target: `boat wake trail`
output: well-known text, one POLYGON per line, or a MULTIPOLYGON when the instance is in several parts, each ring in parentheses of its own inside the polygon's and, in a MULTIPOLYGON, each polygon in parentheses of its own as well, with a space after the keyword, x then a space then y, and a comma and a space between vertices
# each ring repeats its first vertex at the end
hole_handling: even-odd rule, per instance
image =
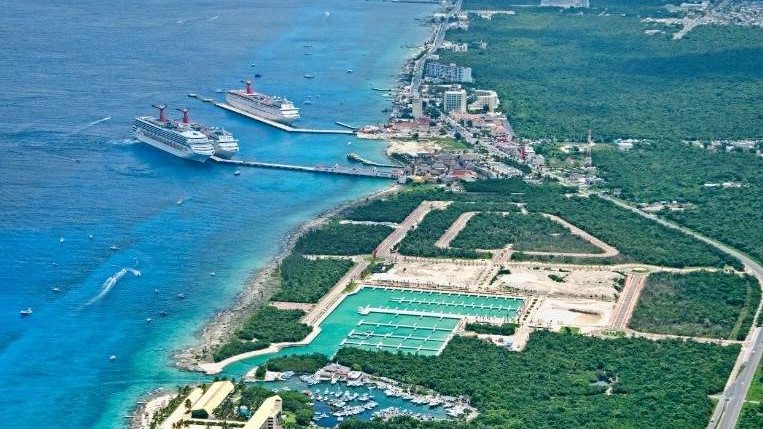
POLYGON ((116 273, 108 278, 103 284, 101 289, 99 293, 89 300, 84 306, 89 306, 105 297, 123 276, 127 274, 128 272, 132 274, 137 277, 141 276, 141 272, 139 270, 128 268, 122 268, 116 273))
POLYGON ((84 130, 102 122, 109 121, 107 120, 113 119, 109 116, 108 116, 92 122, 78 129, 74 132, 75 134, 84 131, 84 130))

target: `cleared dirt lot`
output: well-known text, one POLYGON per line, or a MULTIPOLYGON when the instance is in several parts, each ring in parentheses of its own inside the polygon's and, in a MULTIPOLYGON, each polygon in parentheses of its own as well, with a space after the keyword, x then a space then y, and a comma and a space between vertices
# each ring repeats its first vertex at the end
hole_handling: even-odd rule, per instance
POLYGON ((404 261, 398 262, 386 273, 376 273, 371 276, 372 280, 413 283, 422 283, 461 287, 462 288, 470 288, 477 284, 480 274, 488 268, 485 264, 473 265, 464 265, 449 263, 404 261))
POLYGON ((616 279, 623 277, 619 274, 614 272, 602 270, 576 270, 566 271, 545 267, 536 270, 528 267, 509 266, 511 273, 499 275, 494 284, 495 288, 520 291, 527 294, 595 298, 602 300, 615 300, 616 292, 613 286, 616 279), (551 275, 565 279, 561 282, 553 280, 551 275))
POLYGON ((556 328, 563 326, 570 326, 579 327, 583 333, 589 332, 609 326, 614 309, 615 303, 591 299, 575 298, 544 297, 529 321, 529 325, 556 328))

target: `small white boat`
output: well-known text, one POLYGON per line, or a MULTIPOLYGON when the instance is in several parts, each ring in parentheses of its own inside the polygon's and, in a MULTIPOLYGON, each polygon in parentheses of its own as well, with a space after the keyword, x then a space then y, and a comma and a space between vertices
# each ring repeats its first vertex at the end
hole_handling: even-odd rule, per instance
POLYGON ((181 205, 185 202, 184 201, 182 198, 180 199, 176 202, 177 205, 181 205))
POLYGON ((180 299, 184 299, 185 297, 186 296, 182 293, 180 293, 176 296, 180 299))
POLYGON ((215 275, 216 277, 216 273, 214 272, 210 272, 209 275, 214 277, 215 275))
POLYGON ((198 94, 194 93, 190 93, 189 92, 188 97, 195 98, 199 97, 198 96, 198 94))
POLYGON ((152 322, 152 318, 148 317, 150 318, 146 318, 146 323, 148 324, 152 322))
POLYGON ((88 238, 92 240, 94 238, 93 234, 89 234, 88 237, 88 238))
POLYGON ((312 79, 316 77, 315 76, 311 74, 306 74, 305 73, 304 78, 308 79, 312 79))
POLYGON ((238 176, 242 173, 238 170, 234 171, 234 176, 238 176))
POLYGON ((349 74, 353 73, 353 70, 352 69, 348 69, 347 68, 346 73, 349 74))
POLYGON ((32 314, 33 312, 31 308, 26 308, 28 309, 22 310, 20 311, 20 315, 23 316, 28 316, 32 314))
POLYGON ((64 243, 65 240, 64 237, 60 237, 59 239, 59 243, 64 243))
POLYGON ((109 357, 109 361, 114 361, 118 358, 117 357, 116 355, 112 355, 109 357))
POLYGON ((119 247, 115 245, 111 245, 109 249, 113 251, 115 251, 119 250, 119 247))
POLYGON ((54 287, 51 289, 52 291, 57 293, 61 291, 61 289, 57 287, 54 287))

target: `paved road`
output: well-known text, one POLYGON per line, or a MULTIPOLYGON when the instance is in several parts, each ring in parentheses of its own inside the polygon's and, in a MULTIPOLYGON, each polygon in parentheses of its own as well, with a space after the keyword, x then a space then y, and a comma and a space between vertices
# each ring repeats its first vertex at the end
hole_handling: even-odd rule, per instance
POLYGON ((461 232, 468 222, 477 212, 463 212, 436 242, 435 246, 442 249, 448 248, 452 240, 461 232))
POLYGON ((646 275, 640 274, 631 274, 627 276, 624 288, 612 319, 612 326, 617 329, 625 329, 631 317, 646 280, 646 275))
MULTIPOLYGON (((743 406, 746 395, 752 381, 753 381, 756 369, 760 362, 763 351, 763 336, 761 328, 756 328, 752 330, 752 336, 747 357, 743 361, 745 366, 738 375, 735 380, 728 385, 723 393, 719 398, 718 405, 715 409, 707 427, 710 429, 734 429, 739 415, 743 406)), ((741 352, 745 354, 745 349, 741 352)))
MULTIPOLYGON (((734 429, 742 407, 744 403, 744 399, 751 383, 755 369, 760 362, 763 345, 763 339, 760 333, 760 329, 751 329, 745 342, 748 346, 741 352, 745 354, 745 349, 750 348, 755 352, 739 359, 731 375, 735 379, 727 384, 726 388, 720 397, 707 428, 712 429, 734 429), (737 372, 743 366, 741 371, 737 376, 737 372)), ((670 228, 679 230, 724 252, 740 260, 748 272, 757 278, 759 282, 763 285, 763 267, 754 260, 743 253, 694 231, 640 210, 623 201, 605 194, 598 194, 603 198, 608 200, 619 206, 627 209, 670 228)), ((760 302, 756 314, 759 318, 763 301, 760 302)))

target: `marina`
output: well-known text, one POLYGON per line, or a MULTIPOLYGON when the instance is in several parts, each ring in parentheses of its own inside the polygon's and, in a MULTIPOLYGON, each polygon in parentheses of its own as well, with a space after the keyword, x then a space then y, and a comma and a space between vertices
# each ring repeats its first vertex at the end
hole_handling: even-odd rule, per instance
POLYGON ((329 364, 312 374, 303 374, 297 377, 291 372, 267 372, 267 381, 253 381, 257 385, 271 389, 276 392, 290 390, 300 391, 309 397, 315 410, 313 420, 319 427, 333 427, 347 418, 354 417, 363 420, 377 419, 385 421, 398 416, 409 416, 419 420, 428 421, 462 417, 472 418, 477 415, 477 410, 470 406, 467 398, 441 395, 433 391, 425 391, 402 385, 397 381, 382 377, 375 377, 360 371, 354 371, 345 366, 337 364, 329 364))
POLYGON ((507 322, 515 320, 524 309, 525 301, 520 297, 475 294, 361 285, 356 291, 343 298, 318 325, 317 335, 308 342, 286 346, 277 351, 226 363, 222 370, 225 375, 238 377, 248 372, 252 367, 275 357, 287 355, 319 353, 332 357, 341 347, 348 346, 370 350, 398 351, 413 354, 431 356, 440 354, 455 334, 466 322, 483 321, 507 322))

